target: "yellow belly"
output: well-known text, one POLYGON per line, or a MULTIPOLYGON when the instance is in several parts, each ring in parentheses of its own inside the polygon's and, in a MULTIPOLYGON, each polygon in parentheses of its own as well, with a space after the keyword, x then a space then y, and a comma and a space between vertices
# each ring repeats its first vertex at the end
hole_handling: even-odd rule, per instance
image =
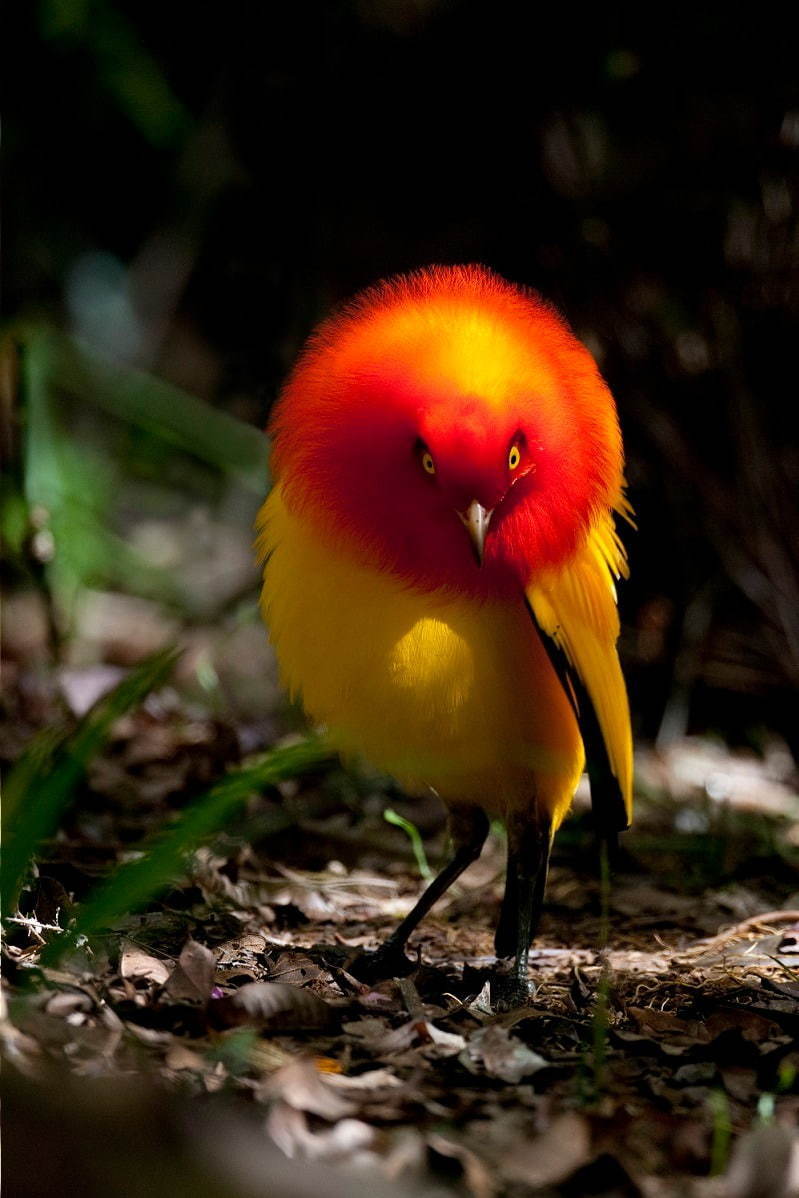
POLYGON ((471 802, 498 814, 529 804, 548 809, 556 827, 567 811, 583 766, 583 750, 576 722, 523 602, 461 600, 443 592, 419 593, 390 576, 361 566, 323 544, 315 532, 287 510, 276 487, 262 509, 260 545, 267 558, 262 604, 284 683, 313 720, 326 726, 332 742, 344 755, 359 754, 414 793, 432 787, 447 802, 471 802))

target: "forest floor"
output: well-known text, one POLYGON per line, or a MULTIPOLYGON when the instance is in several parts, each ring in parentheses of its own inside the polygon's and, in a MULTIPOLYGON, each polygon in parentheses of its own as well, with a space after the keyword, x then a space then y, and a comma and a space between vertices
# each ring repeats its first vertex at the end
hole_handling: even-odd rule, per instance
POLYGON ((443 817, 435 802, 409 804, 379 780, 334 771, 253 799, 242 819, 197 854, 173 889, 49 968, 38 955, 101 874, 133 854, 142 835, 166 822, 240 754, 235 729, 188 711, 175 699, 149 702, 118 725, 59 835, 46 846, 17 918, 7 924, 4 1025, 7 1168, 19 1194, 231 1195, 398 1195, 498 1197, 502 1195, 788 1195, 799 1185, 799 883, 799 804, 789 760, 778 746, 761 758, 690 740, 665 753, 641 752, 637 822, 625 837, 604 904, 588 819, 580 806, 558 836, 541 930, 530 960, 535 992, 528 1006, 498 1013, 491 999, 492 940, 503 884, 503 831, 494 828, 485 851, 411 939, 417 965, 407 978, 364 986, 349 970, 356 953, 377 946, 414 902, 423 884, 408 836, 382 816, 388 806, 415 822, 435 863, 446 852, 443 817), (289 830, 264 838, 265 819, 278 807, 292 816, 289 830))

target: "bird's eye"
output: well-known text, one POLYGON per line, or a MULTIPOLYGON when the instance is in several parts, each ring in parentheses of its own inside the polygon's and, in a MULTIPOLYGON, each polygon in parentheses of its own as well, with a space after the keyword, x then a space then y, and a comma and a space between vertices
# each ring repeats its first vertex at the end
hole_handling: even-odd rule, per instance
POLYGON ((424 451, 421 457, 422 466, 426 473, 433 476, 436 472, 436 467, 432 456, 429 451, 424 451))
POLYGON ((513 445, 510 450, 508 460, 508 465, 511 470, 515 470, 519 465, 521 456, 519 448, 517 445, 513 445))

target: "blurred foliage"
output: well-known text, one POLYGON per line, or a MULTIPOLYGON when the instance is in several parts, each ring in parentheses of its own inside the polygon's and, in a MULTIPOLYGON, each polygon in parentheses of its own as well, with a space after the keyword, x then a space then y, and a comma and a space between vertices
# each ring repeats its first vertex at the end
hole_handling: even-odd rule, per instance
POLYGON ((24 876, 34 852, 44 838, 54 834, 90 762, 103 746, 115 722, 142 702, 149 693, 163 684, 174 666, 178 653, 170 647, 142 663, 110 692, 99 700, 72 731, 48 727, 33 740, 8 777, 5 788, 2 819, 3 864, 0 903, 6 915, 15 908, 24 876))
MULTIPOLYGON (((137 910, 181 875, 191 853, 232 820, 249 798, 280 782, 296 778, 313 770, 328 767, 333 761, 330 749, 320 740, 309 739, 298 743, 276 747, 241 768, 231 771, 206 793, 194 800, 169 827, 138 847, 135 858, 125 863, 82 904, 68 933, 50 941, 43 955, 43 962, 50 964, 82 939, 112 926, 115 921, 137 910)), ((294 819, 287 810, 274 812, 259 824, 259 833, 266 837, 291 827, 294 819)))
POLYGON ((377 3, 355 0, 264 7, 236 1, 223 18, 178 4, 155 10, 124 0, 40 0, 14 11, 16 55, 38 66, 22 73, 8 113, 6 304, 31 332, 23 367, 30 475, 4 497, 3 531, 17 561, 24 542, 41 551, 25 567, 56 592, 62 635, 82 587, 111 587, 157 599, 181 619, 214 618, 220 607, 210 585, 158 554, 143 555, 132 511, 176 521, 197 501, 245 527, 252 512, 230 490, 255 497, 263 477, 256 432, 302 339, 329 306, 380 276, 431 261, 482 261, 553 298, 594 352, 618 399, 640 532, 631 539, 632 575, 622 592, 623 643, 639 734, 667 743, 688 731, 718 731, 734 743, 753 743, 762 729, 779 732, 799 751, 789 705, 799 674, 799 563, 795 538, 796 407, 784 402, 799 306, 795 252, 799 197, 799 120, 795 82, 795 12, 771 21, 709 5, 680 22, 624 4, 572 14, 552 7, 530 16, 508 1, 487 9, 473 0, 377 3), (77 336, 81 349, 53 335, 54 325, 77 336), (213 417, 239 419, 236 433, 213 417))
POLYGON ((80 48, 93 63, 96 71, 98 88, 110 96, 147 141, 155 147, 165 148, 180 142, 190 123, 190 116, 171 88, 155 57, 142 45, 133 22, 126 19, 117 6, 107 0, 40 0, 38 13, 39 27, 43 39, 63 48, 80 48))
MULTIPOLYGON (((180 652, 170 647, 141 663, 107 694, 100 698, 74 728, 53 726, 45 729, 34 738, 11 772, 5 786, 2 827, 3 854, 0 904, 6 917, 15 911, 23 882, 39 843, 56 832, 92 760, 102 749, 116 721, 142 703, 148 695, 166 683, 180 652)), ((76 919, 67 934, 53 939, 47 951, 47 960, 54 960, 84 937, 102 929, 155 895, 179 875, 192 851, 230 821, 248 798, 277 783, 332 764, 332 754, 321 740, 311 739, 272 749, 243 767, 230 771, 221 781, 191 803, 168 828, 140 847, 134 859, 124 864, 81 905, 76 919)), ((261 835, 282 830, 293 823, 290 813, 280 812, 272 816, 268 827, 261 823, 261 835)))
POLYGON ((13 473, 6 477, 0 511, 0 528, 10 557, 22 572, 40 564, 46 587, 66 630, 80 589, 96 585, 158 598, 173 606, 191 609, 173 573, 146 560, 120 533, 120 506, 126 498, 125 481, 141 470, 151 473, 155 464, 177 451, 219 473, 228 483, 260 497, 267 489, 265 440, 260 432, 185 392, 140 371, 108 362, 53 329, 37 326, 19 334, 23 410, 23 466, 21 483, 15 487, 13 473), (109 437, 97 448, 87 435, 76 440, 70 427, 67 398, 77 402, 84 421, 91 425, 104 413, 129 425, 134 436, 123 441, 123 452, 110 452, 109 437))

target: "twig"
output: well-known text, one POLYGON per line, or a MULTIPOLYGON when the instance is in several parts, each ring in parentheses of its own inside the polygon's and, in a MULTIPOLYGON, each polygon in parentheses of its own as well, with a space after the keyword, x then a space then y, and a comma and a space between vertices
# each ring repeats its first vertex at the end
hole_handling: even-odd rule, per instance
POLYGON ((790 923, 799 922, 799 910, 770 911, 769 912, 750 917, 743 921, 707 940, 702 941, 678 955, 682 957, 699 956, 703 955, 716 946, 738 938, 750 930, 758 930, 773 933, 777 930, 768 928, 768 924, 790 923))

